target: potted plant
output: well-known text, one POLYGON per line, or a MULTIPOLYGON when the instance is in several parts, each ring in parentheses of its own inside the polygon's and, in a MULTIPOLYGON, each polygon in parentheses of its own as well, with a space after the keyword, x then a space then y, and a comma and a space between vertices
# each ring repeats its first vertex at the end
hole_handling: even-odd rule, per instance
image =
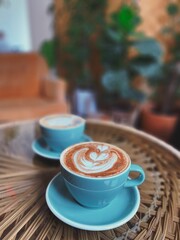
POLYGON ((64 0, 64 11, 68 12, 69 17, 68 22, 68 26, 66 32, 66 41, 64 42, 61 41, 60 46, 61 65, 63 65, 63 69, 64 75, 67 80, 69 84, 69 96, 73 96, 71 101, 73 109, 71 110, 82 115, 86 115, 88 106, 84 106, 82 111, 78 112, 79 102, 80 102, 82 106, 86 100, 90 106, 91 104, 89 111, 94 112, 96 107, 94 102, 94 84, 95 86, 92 70, 92 63, 93 53, 92 49, 95 42, 96 36, 104 24, 104 13, 106 5, 106 0, 101 0, 82 1, 76 0, 64 0))
MULTIPOLYGON (((110 18, 110 21, 105 25, 102 37, 99 41, 100 45, 102 63, 104 68, 104 72, 102 78, 103 93, 104 97, 102 98, 106 108, 108 107, 113 112, 121 111, 128 113, 130 117, 134 115, 134 110, 138 103, 144 101, 146 95, 142 90, 138 89, 137 82, 143 78, 150 79, 154 78, 159 72, 162 61, 162 49, 159 43, 155 39, 145 36, 145 34, 138 32, 137 28, 141 22, 141 19, 138 12, 138 9, 132 5, 122 4, 118 11, 113 13, 110 18)), ((128 121, 127 117, 125 121, 128 121)))
POLYGON ((163 28, 162 32, 164 37, 168 38, 169 45, 168 52, 168 56, 165 62, 162 67, 160 77, 155 79, 151 84, 153 84, 154 92, 152 100, 152 103, 147 106, 143 107, 141 115, 141 128, 146 131, 166 141, 170 141, 171 136, 176 123, 177 123, 177 119, 180 112, 180 47, 180 34, 179 30, 180 24, 179 19, 180 9, 178 5, 174 3, 172 3, 167 6, 167 12, 169 16, 169 24, 163 28))
POLYGON ((58 75, 57 70, 58 57, 57 55, 59 47, 59 42, 55 32, 54 20, 55 12, 55 8, 54 3, 50 3, 47 9, 47 13, 51 15, 52 15, 53 20, 52 23, 53 35, 50 39, 45 39, 41 44, 39 50, 40 54, 43 56, 46 61, 47 65, 48 65, 51 77, 56 79, 58 75))

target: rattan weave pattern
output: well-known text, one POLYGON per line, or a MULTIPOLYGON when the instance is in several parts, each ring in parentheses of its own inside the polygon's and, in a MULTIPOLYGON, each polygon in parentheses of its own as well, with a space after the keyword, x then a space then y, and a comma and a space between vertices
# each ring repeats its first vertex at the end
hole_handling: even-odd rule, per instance
POLYGON ((70 239, 87 240, 108 240, 112 239, 121 240, 128 239, 143 240, 147 239, 152 240, 170 239, 180 240, 180 153, 167 145, 138 131, 132 129, 121 125, 92 121, 87 122, 87 132, 94 140, 106 142, 113 144, 122 148, 129 153, 133 163, 138 163, 144 168, 146 175, 146 180, 140 187, 141 203, 137 213, 127 224, 111 230, 98 232, 85 231, 73 228, 63 223, 55 217, 49 210, 45 201, 45 193, 46 187, 51 178, 59 171, 59 164, 53 164, 34 155, 31 149, 31 143, 38 133, 36 122, 32 122, 18 123, 13 126, 11 124, 0 127, 0 235, 2 240, 25 240, 29 239, 36 240, 46 239, 53 240, 66 240, 70 239))

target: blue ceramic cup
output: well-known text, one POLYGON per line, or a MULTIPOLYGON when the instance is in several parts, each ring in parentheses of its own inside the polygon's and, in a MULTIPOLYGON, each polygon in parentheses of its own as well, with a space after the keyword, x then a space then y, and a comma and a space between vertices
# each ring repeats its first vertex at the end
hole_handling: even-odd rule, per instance
POLYGON ((78 116, 71 114, 58 114, 54 115, 49 115, 44 117, 39 120, 40 129, 41 131, 42 137, 48 146, 53 150, 57 152, 61 151, 70 146, 79 142, 82 137, 84 133, 85 125, 85 119, 82 118, 78 116))
POLYGON ((129 156, 126 152, 119 148, 110 144, 99 142, 84 142, 70 147, 63 151, 60 158, 61 172, 66 186, 69 191, 75 200, 82 205, 86 207, 95 208, 101 208, 107 206, 120 192, 122 188, 138 186, 138 185, 142 184, 145 179, 145 174, 143 169, 138 165, 132 164, 129 156), (129 176, 130 172, 135 172, 139 173, 137 178, 131 179, 129 176))

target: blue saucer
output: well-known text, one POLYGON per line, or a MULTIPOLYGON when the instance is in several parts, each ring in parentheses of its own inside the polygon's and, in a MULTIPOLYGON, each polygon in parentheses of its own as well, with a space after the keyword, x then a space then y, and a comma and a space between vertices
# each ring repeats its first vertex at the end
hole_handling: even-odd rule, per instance
MULTIPOLYGON (((41 138, 34 140, 32 144, 32 148, 34 152, 42 157, 43 157, 54 160, 59 160, 59 159, 61 152, 56 152, 49 148, 42 138, 41 138)), ((81 142, 88 142, 93 140, 89 137, 89 136, 84 134, 82 138, 81 142)))
POLYGON ((80 205, 74 200, 66 189, 63 179, 61 174, 59 173, 52 179, 48 186, 46 190, 46 201, 48 206, 54 215, 61 220, 69 225, 80 229, 96 231, 106 230, 115 228, 124 224, 130 220, 134 216, 137 211, 139 207, 140 201, 140 195, 137 187, 124 188, 118 196, 105 208, 97 209, 86 208, 80 205))

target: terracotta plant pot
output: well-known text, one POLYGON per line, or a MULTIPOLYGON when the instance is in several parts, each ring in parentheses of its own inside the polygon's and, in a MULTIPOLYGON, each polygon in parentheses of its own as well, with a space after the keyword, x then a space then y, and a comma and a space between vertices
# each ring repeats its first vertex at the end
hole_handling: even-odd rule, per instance
POLYGON ((170 138, 175 127, 175 125, 177 121, 177 116, 175 115, 163 115, 153 112, 154 107, 151 105, 145 105, 147 106, 143 106, 141 112, 140 117, 141 115, 140 123, 141 121, 141 129, 146 132, 155 136, 167 142, 169 142, 170 138))

